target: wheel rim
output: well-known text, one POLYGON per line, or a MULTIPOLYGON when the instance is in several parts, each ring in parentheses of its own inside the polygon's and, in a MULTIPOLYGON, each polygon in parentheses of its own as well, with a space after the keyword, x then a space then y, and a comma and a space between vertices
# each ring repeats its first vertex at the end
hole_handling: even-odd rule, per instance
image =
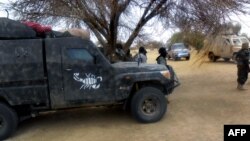
POLYGON ((156 98, 148 98, 144 100, 141 107, 141 110, 144 114, 149 115, 153 115, 159 111, 159 105, 160 107, 159 102, 156 98))

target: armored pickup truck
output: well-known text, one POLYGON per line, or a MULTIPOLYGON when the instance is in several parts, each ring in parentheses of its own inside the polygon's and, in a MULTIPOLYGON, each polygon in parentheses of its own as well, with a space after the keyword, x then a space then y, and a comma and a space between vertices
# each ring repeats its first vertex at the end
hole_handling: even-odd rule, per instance
POLYGON ((34 117, 40 113, 49 111, 86 106, 112 105, 119 104, 130 110, 134 118, 143 123, 147 123, 159 121, 164 115, 167 108, 167 104, 165 96, 172 93, 174 89, 179 83, 173 69, 169 66, 153 64, 139 64, 136 62, 123 62, 111 64, 93 43, 89 40, 82 39, 78 37, 52 37, 40 38, 28 27, 16 21, 9 22, 6 18, 3 23, 0 18, 1 29, 0 32, 0 125, 0 140, 8 138, 15 130, 19 122, 26 117, 34 117))
POLYGON ((223 61, 228 61, 231 59, 234 61, 236 61, 235 58, 238 51, 240 50, 243 43, 249 43, 249 40, 245 37, 244 36, 230 35, 225 36, 219 35, 214 39, 210 39, 208 38, 205 43, 210 45, 210 47, 208 51, 208 57, 211 62, 216 62, 219 58, 223 58, 225 60, 223 61))

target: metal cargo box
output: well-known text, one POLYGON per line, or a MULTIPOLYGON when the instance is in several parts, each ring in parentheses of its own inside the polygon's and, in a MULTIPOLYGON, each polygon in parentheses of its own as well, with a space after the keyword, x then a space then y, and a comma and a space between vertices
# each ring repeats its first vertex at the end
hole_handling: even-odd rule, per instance
POLYGON ((29 39, 25 40, 0 40, 0 83, 15 82, 21 82, 30 81, 30 83, 35 80, 40 80, 44 79, 43 57, 42 39, 29 39))

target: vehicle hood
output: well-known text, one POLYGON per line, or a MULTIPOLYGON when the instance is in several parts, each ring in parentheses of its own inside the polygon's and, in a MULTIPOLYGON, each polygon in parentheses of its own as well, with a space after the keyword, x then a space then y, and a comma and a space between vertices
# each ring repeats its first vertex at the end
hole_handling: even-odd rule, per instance
POLYGON ((120 63, 115 63, 111 65, 115 68, 115 70, 121 73, 130 73, 141 72, 145 72, 160 71, 168 69, 165 67, 167 66, 156 64, 152 64, 140 63, 139 66, 137 62, 118 62, 120 63))

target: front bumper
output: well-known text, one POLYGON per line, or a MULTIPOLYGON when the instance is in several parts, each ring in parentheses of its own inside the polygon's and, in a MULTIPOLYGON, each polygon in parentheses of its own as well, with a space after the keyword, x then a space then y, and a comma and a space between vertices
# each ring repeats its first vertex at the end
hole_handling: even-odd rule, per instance
POLYGON ((174 55, 176 56, 174 57, 182 58, 189 57, 191 55, 188 53, 178 53, 174 55))
POLYGON ((167 94, 171 94, 175 88, 179 86, 180 84, 180 82, 176 74, 173 69, 170 65, 167 65, 168 70, 169 69, 171 77, 169 83, 166 84, 167 92, 167 94))

